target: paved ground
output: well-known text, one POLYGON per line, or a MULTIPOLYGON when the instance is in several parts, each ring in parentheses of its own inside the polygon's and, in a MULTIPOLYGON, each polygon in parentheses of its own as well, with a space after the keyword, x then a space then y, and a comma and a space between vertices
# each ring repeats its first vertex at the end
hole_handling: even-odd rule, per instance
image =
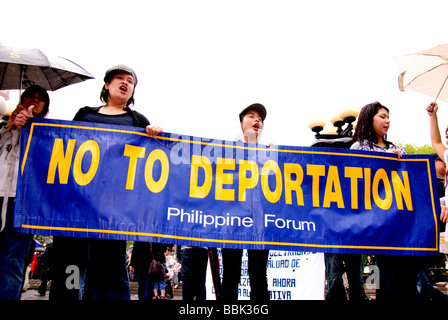
MULTIPOLYGON (((22 292, 21 300, 48 300, 49 296, 49 293, 48 290, 45 296, 41 296, 39 295, 37 290, 27 290, 24 292, 22 292)), ((138 298, 136 294, 131 294, 131 300, 138 300, 138 298)), ((179 300, 181 299, 179 297, 174 297, 173 300, 176 300, 176 298, 179 300)))
MULTIPOLYGON (((48 300, 49 298, 49 289, 47 289, 46 295, 42 296, 41 297, 38 293, 37 288, 38 288, 40 284, 40 280, 35 280, 31 279, 30 281, 29 279, 29 284, 30 288, 27 290, 22 292, 21 300, 48 300)), ((131 287, 131 300, 138 300, 137 291, 138 286, 136 282, 132 282, 130 283, 131 287)), ((180 284, 178 289, 174 289, 174 297, 170 300, 182 300, 182 292, 181 290, 182 284, 180 284)))
MULTIPOLYGON (((48 300, 49 291, 48 289, 45 296, 40 296, 37 291, 38 284, 40 284, 40 280, 32 280, 36 283, 32 283, 32 288, 22 292, 21 300, 48 300)), ((448 295, 448 284, 442 282, 437 284, 437 288, 446 295, 448 295)), ((135 287, 136 283, 131 283, 131 295, 131 300, 138 300, 138 297, 136 293, 136 288, 132 288, 135 287)), ((175 290, 174 297, 170 300, 182 300, 181 289, 181 284, 178 289, 175 290)), ((375 290, 366 289, 366 294, 370 300, 375 300, 375 290)))

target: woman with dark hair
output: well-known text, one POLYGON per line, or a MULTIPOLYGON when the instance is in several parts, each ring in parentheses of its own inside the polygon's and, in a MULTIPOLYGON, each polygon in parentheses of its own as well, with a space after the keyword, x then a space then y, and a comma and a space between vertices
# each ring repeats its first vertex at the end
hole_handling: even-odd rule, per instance
POLYGON ((44 118, 48 114, 50 101, 48 93, 41 87, 36 85, 32 85, 24 91, 21 96, 20 103, 11 115, 9 123, 13 124, 14 127, 21 129, 25 124, 29 117, 33 117, 44 118))
MULTIPOLYGON (((412 256, 382 255, 376 255, 378 268, 380 273, 380 283, 377 292, 377 300, 382 300, 393 301, 397 300, 412 301, 418 298, 417 284, 417 280, 421 264, 419 259, 412 256)), ((399 159, 407 153, 403 149, 387 140, 387 133, 390 127, 389 113, 389 109, 382 105, 378 101, 365 106, 361 109, 353 138, 354 143, 352 144, 351 149, 370 151, 389 152, 396 153, 399 159)))
MULTIPOLYGON (((329 301, 343 301, 347 300, 347 295, 342 276, 345 272, 347 276, 349 287, 349 297, 350 301, 361 301, 366 298, 362 278, 362 254, 345 254, 325 253, 325 262, 328 288, 326 298, 329 301)), ((397 153, 400 158, 405 151, 387 140, 387 133, 390 125, 389 118, 389 109, 378 102, 374 102, 363 107, 360 112, 357 121, 356 129, 353 136, 351 149, 355 149, 369 151, 385 151, 397 153)))
POLYGON ((28 252, 32 243, 32 235, 18 233, 14 230, 13 225, 14 205, 18 172, 18 167, 20 151, 20 145, 19 143, 21 128, 26 122, 29 116, 44 118, 49 110, 50 99, 47 92, 39 86, 33 85, 26 89, 21 96, 20 103, 12 113, 6 126, 0 129, 0 203, 1 207, 0 236, 0 300, 19 300, 21 292, 23 279, 26 268, 28 252))
MULTIPOLYGON (((106 73, 104 78, 104 82, 105 82, 101 91, 100 97, 101 101, 107 104, 109 100, 110 96, 109 90, 112 79, 118 75, 118 78, 124 77, 128 78, 127 80, 134 84, 133 85, 134 89, 137 84, 137 77, 135 73, 132 69, 128 67, 123 65, 119 65, 111 68, 106 73)), ((134 104, 134 90, 129 99, 127 99, 126 104, 127 107, 134 104)))
POLYGON ((163 131, 160 127, 150 124, 146 117, 134 110, 131 110, 129 106, 134 103, 134 94, 137 83, 137 77, 134 71, 128 67, 123 65, 119 65, 109 69, 106 73, 104 79, 104 84, 100 96, 101 101, 106 104, 99 107, 83 107, 77 113, 74 118, 75 121, 81 121, 103 123, 132 126, 145 128, 148 135, 152 137, 163 131))
MULTIPOLYGON (((50 300, 130 300, 130 288, 126 260, 126 241, 122 240, 94 239, 63 237, 54 237, 53 248, 53 278, 50 293, 50 300), (66 287, 70 275, 77 277, 75 285, 66 287), (72 266, 76 266, 78 273, 72 275, 66 271, 72 266)), ((131 68, 123 65, 119 65, 109 69, 105 74, 103 86, 100 97, 105 104, 99 107, 82 107, 75 116, 74 120, 81 121, 146 128, 147 133, 151 138, 162 132, 162 128, 150 124, 147 118, 138 112, 128 108, 134 101, 134 93, 137 82, 137 76, 131 68)))
POLYGON ((378 102, 374 102, 363 107, 359 114, 355 131, 353 137, 353 142, 351 149, 365 150, 370 151, 386 151, 396 153, 400 159, 402 154, 406 154, 403 149, 387 140, 387 133, 390 126, 389 113, 389 109, 378 102))

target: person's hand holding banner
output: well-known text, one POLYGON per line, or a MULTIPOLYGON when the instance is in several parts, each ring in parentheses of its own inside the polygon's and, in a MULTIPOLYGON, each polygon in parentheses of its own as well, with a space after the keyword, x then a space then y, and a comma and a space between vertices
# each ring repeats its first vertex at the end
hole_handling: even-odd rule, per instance
POLYGON ((151 138, 155 138, 156 135, 163 132, 163 129, 161 127, 154 125, 148 125, 146 128, 146 132, 151 138))

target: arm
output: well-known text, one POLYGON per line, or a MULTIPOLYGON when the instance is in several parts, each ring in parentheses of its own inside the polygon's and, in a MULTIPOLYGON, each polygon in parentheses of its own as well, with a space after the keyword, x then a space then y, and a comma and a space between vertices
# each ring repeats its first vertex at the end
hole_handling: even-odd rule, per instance
POLYGON ((441 205, 441 211, 440 220, 445 223, 448 222, 448 207, 441 205))
POLYGON ((438 107, 437 103, 433 102, 431 102, 426 109, 430 118, 430 134, 431 142, 432 146, 441 159, 444 159, 444 153, 447 148, 445 146, 442 141, 438 125, 438 121, 437 114, 438 107))

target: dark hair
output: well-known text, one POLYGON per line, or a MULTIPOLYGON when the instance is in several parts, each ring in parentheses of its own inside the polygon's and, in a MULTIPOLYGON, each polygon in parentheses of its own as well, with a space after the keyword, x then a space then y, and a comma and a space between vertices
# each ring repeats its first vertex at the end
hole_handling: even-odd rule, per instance
MULTIPOLYGON (((100 96, 100 100, 105 103, 109 102, 108 101, 109 95, 109 90, 105 88, 105 85, 103 85, 100 96)), ((104 79, 106 83, 110 83, 114 75, 123 71, 118 70, 115 72, 109 72, 108 77, 104 79)), ((134 101, 135 86, 134 84, 134 89, 132 95, 128 101, 127 100, 126 106, 128 106, 128 107, 133 104, 134 104, 135 100, 134 101)))
POLYGON ((29 87, 22 93, 20 103, 23 104, 24 98, 27 97, 31 96, 37 93, 39 93, 43 96, 45 105, 41 113, 35 117, 43 118, 48 114, 50 101, 49 96, 46 90, 41 87, 37 85, 33 85, 29 87))
MULTIPOLYGON (((365 105, 361 110, 358 117, 355 131, 352 140, 354 142, 361 142, 365 140, 369 141, 370 148, 373 148, 373 143, 378 143, 378 140, 373 128, 373 120, 374 116, 378 113, 379 109, 384 108, 389 114, 389 109, 377 101, 370 104, 365 105)), ((385 135, 383 139, 387 146, 390 143, 387 140, 385 135)))

